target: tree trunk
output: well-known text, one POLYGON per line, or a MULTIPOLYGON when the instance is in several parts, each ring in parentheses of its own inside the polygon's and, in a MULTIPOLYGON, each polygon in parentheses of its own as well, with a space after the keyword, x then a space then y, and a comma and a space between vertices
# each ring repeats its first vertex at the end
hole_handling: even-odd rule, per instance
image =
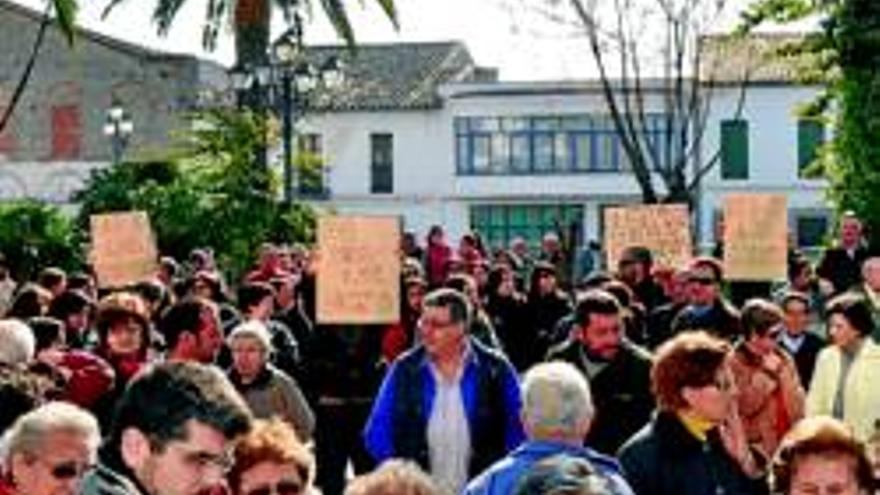
POLYGON ((50 2, 45 11, 32 47, 31 54, 11 98, 9 103, 6 107, 0 121, 0 134, 8 124, 19 102, 23 95, 29 81, 43 42, 48 27, 51 22, 51 18, 49 14, 52 4, 50 2))

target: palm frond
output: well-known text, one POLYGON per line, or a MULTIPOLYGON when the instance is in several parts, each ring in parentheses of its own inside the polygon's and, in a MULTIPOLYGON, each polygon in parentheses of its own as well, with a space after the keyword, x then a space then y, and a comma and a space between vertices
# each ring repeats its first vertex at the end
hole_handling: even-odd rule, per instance
POLYGON ((67 40, 69 45, 73 45, 75 34, 76 22, 75 18, 79 8, 76 0, 52 0, 59 27, 67 40))

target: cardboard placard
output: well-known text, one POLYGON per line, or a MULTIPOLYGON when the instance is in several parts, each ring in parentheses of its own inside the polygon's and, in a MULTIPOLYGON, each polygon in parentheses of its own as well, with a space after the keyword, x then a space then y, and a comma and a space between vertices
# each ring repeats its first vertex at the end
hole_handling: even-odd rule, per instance
POLYGON ((618 261, 624 249, 631 246, 642 246, 651 250, 655 263, 678 268, 691 260, 693 247, 690 226, 690 218, 687 206, 679 204, 669 205, 639 205, 620 207, 609 207, 604 210, 604 243, 608 270, 616 270, 618 261))
POLYGON ((337 324, 354 323, 369 324, 392 323, 400 320, 400 220, 396 217, 358 216, 326 216, 318 219, 318 231, 317 236, 319 256, 317 278, 317 322, 324 324, 337 324))
POLYGON ((758 281, 768 281, 787 278, 788 229, 787 216, 787 198, 780 194, 752 194, 744 193, 724 196, 723 214, 724 218, 724 261, 725 277, 729 280, 758 281))
POLYGON ((92 241, 90 259, 96 272, 99 286, 104 287, 122 287, 151 278, 156 273, 158 252, 148 216, 145 211, 133 211, 94 215, 90 217, 91 237, 92 241))

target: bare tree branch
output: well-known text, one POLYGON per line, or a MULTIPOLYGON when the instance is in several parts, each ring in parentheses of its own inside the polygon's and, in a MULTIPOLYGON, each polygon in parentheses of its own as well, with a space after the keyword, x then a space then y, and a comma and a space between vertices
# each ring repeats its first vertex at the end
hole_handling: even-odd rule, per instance
POLYGON ((45 36, 48 27, 51 22, 51 11, 53 6, 53 2, 48 2, 40 23, 37 34, 33 43, 30 56, 15 88, 9 103, 5 108, 0 123, 0 133, 4 130, 8 124, 23 95, 29 81, 40 52, 45 36))

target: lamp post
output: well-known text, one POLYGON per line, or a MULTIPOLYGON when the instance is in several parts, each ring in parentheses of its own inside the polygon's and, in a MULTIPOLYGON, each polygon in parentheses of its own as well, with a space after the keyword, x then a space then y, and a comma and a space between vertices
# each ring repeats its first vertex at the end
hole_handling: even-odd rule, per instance
POLYGON ((114 102, 106 112, 105 123, 103 129, 103 134, 111 140, 112 154, 112 161, 114 165, 118 165, 121 161, 124 152, 128 145, 130 138, 134 131, 134 125, 133 121, 128 113, 118 102, 114 102))
MULTIPOLYGON (((292 204, 294 196, 294 131, 297 120, 306 106, 310 94, 318 87, 328 88, 338 86, 342 80, 341 64, 335 56, 327 57, 321 64, 316 65, 304 56, 300 37, 295 34, 288 34, 273 44, 268 64, 252 67, 236 67, 231 71, 232 83, 237 91, 239 108, 248 107, 264 116, 267 108, 275 108, 282 119, 283 163, 283 201, 287 204, 292 204)), ((263 142, 263 148, 259 154, 260 165, 265 166, 266 146, 263 142)))
POLYGON ((282 37, 273 47, 273 56, 280 75, 281 95, 280 109, 283 119, 283 133, 284 201, 288 204, 293 203, 294 191, 294 128, 297 120, 308 103, 309 96, 317 87, 330 88, 338 87, 342 81, 342 69, 339 59, 334 56, 327 57, 323 62, 317 65, 307 59, 302 52, 300 39, 294 35, 282 37))

